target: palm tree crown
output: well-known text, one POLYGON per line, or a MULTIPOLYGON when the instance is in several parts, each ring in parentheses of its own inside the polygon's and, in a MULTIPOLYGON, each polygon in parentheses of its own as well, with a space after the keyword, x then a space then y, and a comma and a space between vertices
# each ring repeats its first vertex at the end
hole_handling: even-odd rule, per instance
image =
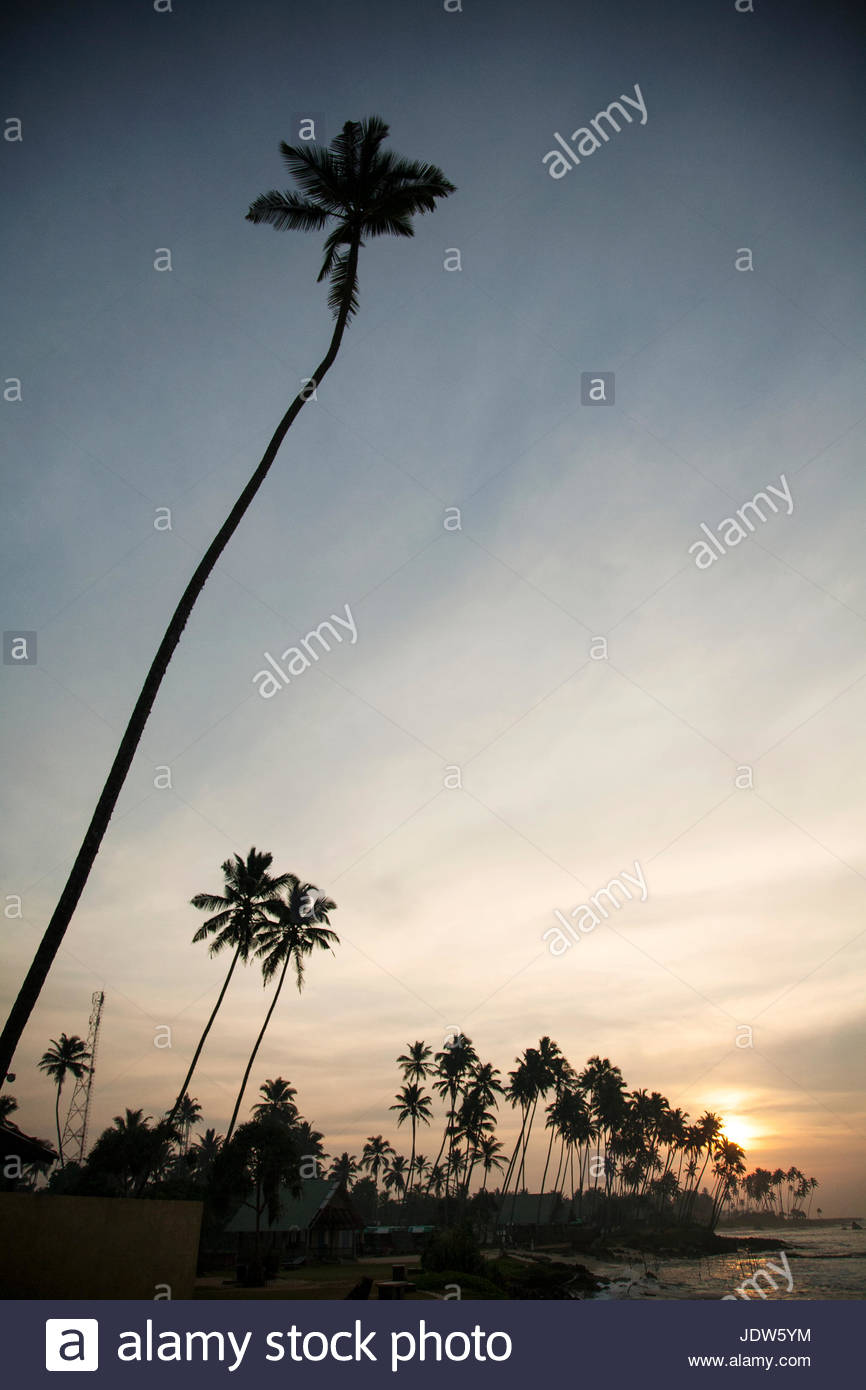
POLYGON ((357 256, 365 238, 384 235, 413 236, 412 215, 435 210, 436 200, 457 191, 436 165, 405 159, 381 148, 390 128, 379 116, 373 115, 361 121, 347 121, 328 149, 311 143, 293 147, 282 141, 280 148, 285 164, 302 192, 272 190, 254 199, 246 218, 253 223, 267 223, 279 230, 321 230, 334 221, 324 245, 325 254, 318 280, 330 280, 328 303, 335 315, 347 323, 358 309, 357 256))
POLYGON ((279 998, 289 966, 293 964, 298 991, 302 992, 304 979, 304 957, 317 949, 332 950, 332 943, 339 943, 339 937, 328 926, 330 912, 336 910, 336 903, 311 884, 302 882, 296 875, 290 873, 284 876, 281 895, 268 902, 269 917, 260 929, 255 953, 262 961, 263 982, 266 986, 279 971, 279 978, 263 1024, 252 1050, 241 1084, 227 1132, 226 1143, 231 1139, 248 1079, 260 1046, 279 998))
POLYGON ((304 957, 317 948, 329 951, 339 939, 335 932, 328 927, 329 913, 336 909, 336 903, 328 897, 319 893, 314 885, 300 882, 295 875, 285 875, 286 882, 284 896, 275 898, 269 905, 270 917, 266 920, 259 933, 255 954, 262 959, 262 972, 264 983, 268 984, 279 969, 289 963, 293 965, 299 993, 303 989, 304 969, 304 957))
POLYGON ((228 945, 237 951, 240 959, 246 961, 254 944, 259 927, 266 921, 266 909, 283 886, 289 883, 292 875, 271 876, 268 871, 274 857, 269 853, 262 853, 252 847, 244 861, 238 854, 223 863, 222 870, 225 882, 223 894, 198 893, 191 900, 192 906, 213 914, 198 928, 193 937, 195 944, 211 937, 210 954, 215 955, 228 945))
POLYGON ((278 1077, 274 1079, 268 1079, 258 1088, 263 1099, 251 1108, 254 1118, 261 1118, 268 1115, 275 1115, 287 1121, 294 1121, 299 1114, 295 1101, 297 1090, 284 1078, 278 1077))

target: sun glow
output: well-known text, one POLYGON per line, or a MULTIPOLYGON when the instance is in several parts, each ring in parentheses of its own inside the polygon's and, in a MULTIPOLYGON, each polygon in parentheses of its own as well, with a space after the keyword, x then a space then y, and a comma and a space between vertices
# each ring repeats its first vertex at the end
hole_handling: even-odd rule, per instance
POLYGON ((738 1145, 747 1152, 756 1145, 759 1135, 754 1123, 738 1114, 731 1114, 724 1117, 724 1134, 728 1140, 738 1145))

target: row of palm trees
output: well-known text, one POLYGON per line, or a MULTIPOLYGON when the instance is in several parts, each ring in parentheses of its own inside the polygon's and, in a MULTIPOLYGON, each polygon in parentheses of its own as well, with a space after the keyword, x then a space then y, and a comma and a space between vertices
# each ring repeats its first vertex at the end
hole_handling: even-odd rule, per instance
MULTIPOLYGON (((819 1185, 796 1168, 746 1172, 744 1150, 725 1136, 722 1118, 708 1110, 694 1123, 659 1092, 628 1091, 619 1067, 596 1055, 578 1072, 548 1035, 517 1057, 504 1085, 498 1069, 480 1059, 470 1039, 460 1033, 448 1039, 437 1053, 421 1039, 409 1044, 397 1060, 402 1082, 390 1110, 412 1130, 408 1160, 380 1134, 368 1137, 359 1160, 346 1152, 332 1163, 331 1174, 350 1185, 361 1171, 405 1204, 412 1194, 444 1198, 446 1222, 455 1204, 465 1203, 479 1167, 485 1192, 491 1173, 506 1168, 499 1197, 513 1222, 519 1192, 525 1191, 528 1153, 541 1102, 547 1138, 535 1220, 540 1223, 545 1192, 576 1202, 579 1215, 587 1195, 596 1210, 600 1199, 691 1221, 708 1169, 711 1225, 736 1197, 762 1211, 772 1209, 774 1191, 783 1217, 819 1185), (417 1151, 418 1128, 432 1125, 434 1094, 445 1104, 445 1118, 437 1155, 432 1161, 417 1151), (516 1138, 508 1160, 495 1131, 501 1098, 520 1116, 516 1138)), ((201 1107, 188 1093, 189 1083, 238 963, 260 958, 264 982, 278 980, 246 1067, 223 1145, 230 1143, 250 1073, 291 965, 299 991, 303 987, 305 959, 315 948, 329 949, 338 939, 326 924, 336 904, 293 874, 272 875, 272 855, 251 849, 245 860, 238 855, 223 864, 224 892, 196 894, 192 905, 210 914, 192 939, 209 942, 211 954, 232 950, 229 968, 174 1105, 154 1131, 153 1157, 162 1164, 174 1145, 184 1154, 201 1107)), ((38 1066, 56 1085, 55 1118, 61 1167, 64 1161, 59 1103, 66 1076, 79 1078, 90 1070, 90 1058, 82 1038, 62 1033, 44 1054, 38 1066)), ((297 1124, 296 1090, 280 1076, 265 1082, 254 1115, 269 1114, 297 1124)), ((321 1135, 306 1125, 307 1151, 322 1154, 321 1135)), ((128 1111, 133 1128, 143 1122, 143 1111, 128 1111)), ((115 1128, 122 1132, 129 1126, 115 1118, 115 1128)))
MULTIPOLYGON (((746 1171, 744 1150, 725 1136, 722 1118, 707 1110, 694 1125, 659 1092, 627 1091, 620 1069, 596 1055, 577 1073, 549 1036, 519 1056, 504 1085, 496 1068, 480 1059, 470 1039, 457 1034, 436 1053, 422 1040, 411 1042, 397 1059, 402 1081, 392 1106, 399 1127, 410 1125, 411 1143, 408 1159, 380 1134, 368 1137, 359 1158, 345 1151, 330 1162, 329 1176, 351 1188, 366 1174, 378 1204, 379 1188, 405 1208, 411 1197, 445 1199, 445 1221, 468 1200, 474 1174, 484 1174, 478 1191, 486 1194, 491 1174, 505 1168, 504 1180, 495 1193, 501 1220, 513 1223, 518 1194, 525 1190, 528 1153, 540 1101, 545 1118, 544 1162, 535 1218, 540 1223, 545 1192, 574 1203, 581 1215, 585 1196, 595 1215, 603 1204, 616 1204, 621 1211, 666 1213, 685 1223, 694 1220, 698 1194, 713 1226, 727 1204, 742 1216, 753 1210, 785 1217, 808 1215, 798 1205, 819 1186, 798 1168, 746 1171), (433 1094, 445 1103, 444 1127, 435 1160, 417 1151, 418 1130, 433 1123, 433 1094), (494 1131, 501 1097, 519 1114, 518 1134, 508 1160, 494 1131)), ((185 1092, 170 1113, 153 1127, 142 1111, 128 1110, 97 1142, 90 1158, 127 1172, 118 1155, 135 1153, 138 1173, 158 1178, 183 1161, 204 1177, 231 1138, 209 1130, 190 1146, 191 1128, 201 1117, 200 1103, 185 1092), (153 1166, 141 1169, 141 1153, 150 1152, 153 1166)), ((324 1170, 323 1135, 299 1115, 295 1089, 283 1076, 263 1082, 253 1120, 278 1120, 291 1131, 299 1153, 314 1157, 324 1170)), ((38 1064, 57 1086, 55 1113, 60 1144, 59 1099, 65 1076, 86 1074, 89 1060, 82 1039, 60 1034, 38 1064)), ((210 931, 224 934, 230 925, 217 914, 210 931)), ((241 861, 224 866, 228 883, 241 861)), ((302 980, 303 957, 292 957, 302 980)), ((15 1104, 6 1096, 3 1114, 15 1104)))
MULTIPOLYGON (((396 1112, 398 1128, 407 1123, 412 1127, 408 1161, 381 1134, 369 1137, 359 1158, 344 1152, 332 1165, 331 1174, 350 1185, 362 1171, 405 1203, 413 1193, 445 1197, 446 1209, 466 1202, 474 1174, 484 1173, 479 1191, 486 1191, 490 1174, 505 1167, 504 1179, 497 1193, 506 1220, 514 1220, 518 1194, 525 1190, 530 1146, 541 1104, 546 1138, 535 1219, 540 1223, 545 1193, 573 1202, 581 1215, 585 1197, 596 1212, 601 1203, 618 1203, 620 1210, 665 1213, 684 1223, 694 1220, 699 1194, 712 1226, 739 1191, 757 1192, 763 1170, 747 1176, 744 1150, 725 1135, 723 1118, 708 1110, 695 1122, 657 1091, 627 1090, 621 1071, 606 1058, 592 1056, 582 1070, 574 1070, 550 1036, 522 1052, 504 1084, 497 1069, 480 1059, 470 1039, 457 1034, 436 1053, 423 1041, 412 1042, 398 1058, 402 1083, 390 1110, 396 1112), (434 1093, 446 1104, 438 1155, 431 1161, 417 1151, 418 1129, 432 1125, 434 1093), (507 1159, 495 1134, 500 1098, 516 1112, 519 1120, 516 1140, 507 1159)), ((777 1175, 799 1199, 818 1184, 793 1168, 777 1175)))
MULTIPOLYGON (((97 1138, 83 1164, 71 1163, 55 1168, 48 1186, 54 1191, 138 1196, 146 1186, 169 1195, 183 1195, 191 1186, 198 1192, 206 1191, 218 1159, 231 1157, 233 1144, 211 1127, 192 1140, 192 1127, 201 1121, 202 1107, 196 1098, 186 1095, 172 1122, 165 1116, 155 1120, 141 1109, 126 1108, 97 1138)), ((247 1130, 246 1148, 253 1137, 261 1151, 273 1146, 274 1136, 291 1140, 283 1156, 289 1156, 293 1182, 297 1178, 302 1159, 314 1158, 321 1172, 328 1157, 322 1147, 323 1134, 300 1115, 294 1099, 297 1092, 283 1077, 266 1080, 259 1088, 260 1099, 252 1108, 250 1121, 235 1128, 235 1142, 247 1130)), ((6 1094, 0 1102, 0 1119, 6 1120, 18 1107, 14 1097, 6 1094)), ((23 1176, 25 1186, 34 1187, 47 1166, 35 1164, 23 1176)), ((54 1078, 60 1093, 63 1077, 62 1068, 54 1061, 42 1069, 54 1078)), ((58 1046, 53 1043, 46 1056, 53 1058, 58 1046)))
POLYGON ((771 1171, 757 1166, 752 1173, 746 1174, 739 1185, 740 1199, 738 1204, 744 1212, 755 1211, 787 1218, 810 1214, 814 1193, 820 1184, 815 1177, 807 1177, 797 1166, 792 1166, 787 1171, 780 1168, 771 1171), (802 1204, 808 1197, 808 1204, 804 1213, 802 1204))

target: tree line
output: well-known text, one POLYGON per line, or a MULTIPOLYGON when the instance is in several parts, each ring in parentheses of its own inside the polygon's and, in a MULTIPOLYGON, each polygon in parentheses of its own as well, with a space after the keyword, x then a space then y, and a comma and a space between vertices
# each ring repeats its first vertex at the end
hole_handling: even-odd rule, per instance
MULTIPOLYGON (((55 1190, 109 1190, 123 1196, 200 1184, 214 1175, 216 1158, 240 1152, 232 1140, 243 1131, 244 1144, 263 1144, 289 1183, 325 1173, 353 1190, 372 1220, 379 1215, 382 1200, 395 1220, 432 1216, 447 1225, 463 1217, 470 1200, 508 1225, 526 1217, 525 1194, 531 1152, 542 1167, 532 1220, 541 1224, 546 1194, 570 1205, 577 1219, 655 1217, 687 1224, 700 1217, 713 1227, 724 1210, 803 1216, 802 1202, 819 1184, 796 1168, 746 1172, 745 1151, 725 1135, 723 1117, 707 1110, 694 1121, 657 1091, 629 1090, 619 1067, 597 1054, 576 1070, 549 1035, 522 1052, 505 1078, 462 1033, 449 1036, 438 1051, 416 1039, 396 1058, 401 1082, 390 1109, 410 1139, 406 1156, 381 1134, 369 1136, 359 1156, 344 1152, 328 1164, 320 1132, 298 1114, 295 1088, 282 1077, 265 1080, 247 1126, 236 1126, 249 1078, 290 969, 301 992, 309 955, 340 943, 329 924, 336 902, 293 873, 273 874, 273 856, 252 847, 244 859, 237 854, 222 864, 223 890, 196 894, 190 904, 207 915, 192 941, 207 944, 211 956, 228 955, 228 969, 174 1101, 158 1121, 131 1107, 97 1138, 81 1173, 51 1180, 55 1190), (191 1144, 191 1130, 201 1117, 201 1106, 190 1094, 192 1078, 238 966, 259 961, 265 986, 273 986, 265 1014, 246 1063, 225 1136, 209 1128, 191 1144), (419 1152, 418 1138, 433 1126, 436 1099, 444 1109, 434 1158, 419 1152), (509 1149, 496 1134, 506 1106, 515 1116, 517 1135, 509 1149)), ((54 1084, 59 1170, 65 1167, 59 1107, 65 1080, 87 1075, 91 1060, 81 1037, 60 1033, 38 1063, 54 1084)), ((0 1118, 13 1113, 14 1098, 4 1096, 0 1118)))

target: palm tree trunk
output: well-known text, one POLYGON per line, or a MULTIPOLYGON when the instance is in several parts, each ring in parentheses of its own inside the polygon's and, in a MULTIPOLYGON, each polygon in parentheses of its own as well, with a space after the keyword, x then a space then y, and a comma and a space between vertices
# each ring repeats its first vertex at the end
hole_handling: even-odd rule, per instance
POLYGON ((236 950, 218 998, 200 1039, 188 1071, 168 1118, 168 1123, 171 1124, 186 1094, 193 1074, 212 1024, 222 1003, 241 951, 240 943, 236 950))
POLYGON ((563 1165, 566 1160, 566 1141, 562 1136, 556 1172, 554 1180, 554 1191, 560 1196, 560 1179, 563 1172, 563 1165))
POLYGON ((416 1117, 413 1113, 412 1118, 412 1142, 409 1169, 404 1190, 404 1204, 408 1197, 411 1186, 412 1175, 415 1161, 416 1133, 416 1117))
POLYGON ((447 1118, 440 1149, 434 1162, 431 1169, 431 1175, 428 1181, 427 1191, 429 1192, 432 1182, 432 1173, 439 1164, 448 1136, 448 1126, 450 1122, 447 1118))
POLYGON ((226 1145, 230 1140, 234 1130, 239 1110, 252 1067, 279 997, 289 964, 293 955, 289 953, 286 957, 276 990, 251 1054, 246 1068, 225 1139, 226 1145))
POLYGON ((549 1166, 555 1132, 552 1125, 549 1143, 542 1177, 536 1216, 536 1225, 540 1225, 541 1221, 542 1207, 545 1183, 549 1166))
POLYGON ((699 1175, 697 1178, 691 1193, 691 1199, 687 1214, 689 1220, 693 1211, 700 1188, 700 1184, 703 1179, 705 1171, 710 1159, 712 1148, 712 1141, 708 1142, 707 1153, 699 1175))
POLYGON ((456 1104, 457 1086, 453 1085, 451 1091, 450 1128, 448 1151, 448 1157, 446 1173, 446 1189, 445 1193, 447 1214, 453 1163, 453 1154, 456 1135, 454 1125, 456 1117, 456 1104))
MULTIPOLYGON (((199 594, 266 477, 287 432, 311 393, 307 383, 293 400, 274 433, 261 460, 193 574, 170 621, 142 687, 91 820, 63 890, 0 1037, 0 1087, 4 1083, 20 1038, 35 1006, 84 889, 165 674, 199 594)), ((339 312, 329 348, 311 379, 318 386, 334 362, 346 327, 350 304, 348 296, 339 312)), ((347 269, 349 286, 354 286, 359 247, 357 240, 351 244, 347 269)))
POLYGON ((65 1166, 62 1147, 62 1140, 60 1126, 59 1114, 60 1098, 62 1086, 62 1079, 57 1084, 57 1091, 55 1107, 55 1112, 56 1126, 58 1141, 58 1152, 61 1168, 65 1166))
POLYGON ((528 1125, 525 1130, 519 1166, 517 1173, 511 1208, 511 1220, 513 1224, 516 1203, 516 1199, 520 1189, 520 1184, 524 1177, 526 1155, 538 1100, 537 1094, 528 1111, 528 1125))
POLYGON ((466 1162, 464 1166, 464 1178, 462 1196, 464 1201, 468 1199, 471 1177, 478 1160, 479 1149, 477 1141, 472 1141, 471 1151, 467 1145, 467 1153, 466 1162))
POLYGON ((506 1197, 508 1189, 522 1140, 525 1127, 528 1110, 528 1106, 521 1106, 522 1120, 521 1127, 518 1136, 511 1158, 507 1167, 502 1189, 502 1199, 506 1197))

